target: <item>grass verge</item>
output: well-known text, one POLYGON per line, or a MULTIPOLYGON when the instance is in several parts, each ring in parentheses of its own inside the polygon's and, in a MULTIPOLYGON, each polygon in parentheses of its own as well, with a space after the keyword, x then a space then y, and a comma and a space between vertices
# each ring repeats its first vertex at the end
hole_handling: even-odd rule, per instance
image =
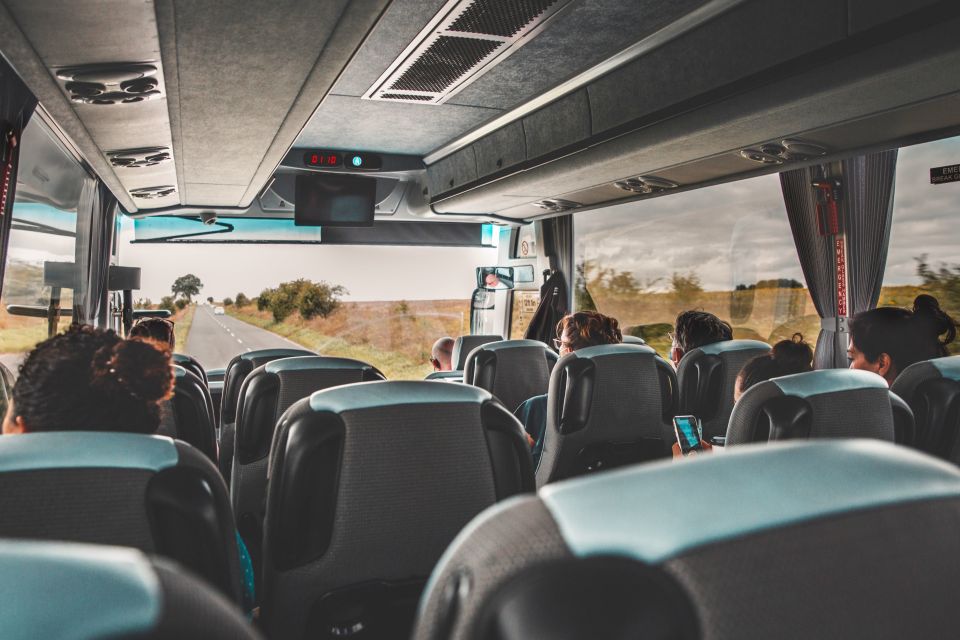
POLYGON ((171 318, 175 324, 175 337, 178 352, 182 352, 185 347, 196 309, 196 304, 190 304, 183 309, 176 312, 171 318))

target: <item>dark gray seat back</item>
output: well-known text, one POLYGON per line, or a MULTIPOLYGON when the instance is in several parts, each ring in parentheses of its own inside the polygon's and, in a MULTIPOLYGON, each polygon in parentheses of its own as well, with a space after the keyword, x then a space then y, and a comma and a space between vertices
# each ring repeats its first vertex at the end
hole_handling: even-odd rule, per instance
POLYGON ((535 488, 529 450, 520 422, 488 392, 468 385, 397 381, 353 384, 324 390, 294 404, 279 421, 271 453, 264 549, 263 619, 270 636, 297 639, 318 636, 330 629, 346 630, 362 625, 374 637, 406 637, 423 584, 445 548, 469 520, 492 503, 535 488))
POLYGON ((726 441, 727 446, 772 440, 819 438, 873 438, 906 444, 913 440, 913 415, 906 403, 890 391, 884 379, 870 372, 847 369, 829 369, 774 378, 756 385, 745 392, 731 414, 726 441))
POLYGON ((276 424, 285 411, 297 401, 310 396, 313 392, 339 385, 384 379, 383 374, 369 364, 352 359, 316 356, 300 356, 274 360, 253 370, 247 377, 241 389, 235 426, 235 444, 230 487, 231 499, 238 528, 250 551, 255 566, 259 566, 260 549, 262 545, 262 527, 265 508, 268 458, 276 424))
POLYGON ((233 640, 253 640, 260 637, 235 604, 176 564, 162 558, 148 557, 135 549, 107 546, 7 540, 0 542, 0 591, 5 599, 0 611, 0 625, 7 640, 31 640, 35 638, 80 638, 84 640, 115 640, 120 637, 146 640, 233 640))
POLYGON ((228 364, 225 370, 221 400, 220 421, 220 470, 229 485, 232 467, 236 414, 241 388, 246 377, 254 369, 275 359, 316 354, 304 349, 289 348, 291 349, 269 349, 249 351, 235 356, 228 364))
POLYGON ((186 443, 159 436, 100 432, 50 432, 0 437, 0 538, 19 538, 81 542, 132 547, 174 559, 228 596, 233 602, 241 602, 241 578, 235 528, 226 488, 214 464, 203 454, 186 443))
POLYGON ((182 367, 195 374, 206 386, 208 383, 208 378, 205 370, 198 360, 186 354, 174 353, 171 358, 174 364, 182 367))
POLYGON ((456 371, 463 371, 466 365, 467 358, 471 351, 478 347, 488 343, 502 341, 503 337, 499 335, 493 334, 486 335, 482 334, 458 336, 454 343, 451 360, 452 369, 456 371))
POLYGON ((164 403, 161 425, 157 433, 182 440, 190 444, 206 455, 216 464, 218 460, 218 446, 213 405, 208 388, 196 375, 185 368, 174 364, 173 368, 175 376, 174 395, 170 400, 164 403))
POLYGON ((677 371, 679 390, 678 415, 695 415, 701 420, 704 440, 724 435, 734 403, 733 398, 736 379, 745 363, 756 356, 768 353, 772 347, 766 343, 753 340, 730 340, 707 345, 692 350, 684 355, 679 364, 677 371))
MULTIPOLYGON (((616 555, 659 567, 676 580, 692 600, 704 639, 945 638, 956 636, 953 584, 960 580, 960 469, 919 452, 880 441, 848 440, 797 442, 748 447, 682 461, 641 465, 543 487, 536 496, 523 496, 480 514, 462 533, 437 565, 420 606, 414 640, 480 639, 480 614, 486 601, 523 571, 566 559, 616 555)), ((576 607, 578 603, 561 600, 555 606, 576 607)), ((638 632, 617 637, 646 637, 638 632)))
POLYGON ((539 341, 525 340, 508 340, 489 343, 479 346, 469 353, 464 371, 464 382, 487 390, 499 399, 510 411, 514 411, 525 401, 533 396, 547 394, 551 372, 558 358, 557 354, 539 341))
POLYGON ((676 399, 676 377, 672 366, 648 346, 616 344, 583 348, 560 358, 551 375, 548 399, 547 422, 542 453, 536 473, 538 487, 554 481, 634 463, 669 456, 676 399))
POLYGON ((913 447, 960 465, 960 356, 951 356, 920 362, 910 366, 900 373, 892 385, 891 390, 903 399, 913 411, 915 423, 913 447))

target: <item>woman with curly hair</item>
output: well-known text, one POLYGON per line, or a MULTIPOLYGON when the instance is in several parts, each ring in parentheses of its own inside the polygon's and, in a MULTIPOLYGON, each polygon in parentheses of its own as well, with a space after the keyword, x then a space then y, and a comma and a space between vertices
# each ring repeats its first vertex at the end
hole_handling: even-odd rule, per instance
MULTIPOLYGON (((563 317, 557 325, 556 332, 558 337, 554 341, 554 345, 561 357, 577 350, 593 346, 622 343, 622 334, 617 320, 594 311, 581 311, 563 317)), ((546 428, 547 394, 532 397, 519 406, 515 414, 524 425, 531 446, 535 466, 542 451, 543 439, 546 428)))

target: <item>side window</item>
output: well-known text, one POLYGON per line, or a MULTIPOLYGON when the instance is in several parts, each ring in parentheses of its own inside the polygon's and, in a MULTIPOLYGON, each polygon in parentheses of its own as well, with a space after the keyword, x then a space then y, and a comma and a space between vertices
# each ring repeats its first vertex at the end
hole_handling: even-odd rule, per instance
MULTIPOLYGON (((878 306, 897 306, 911 308, 916 295, 926 293, 937 297, 942 308, 955 319, 960 318, 960 252, 956 220, 960 207, 960 182, 932 183, 931 169, 952 165, 960 161, 960 136, 903 148, 899 150, 889 250, 878 306)), ((952 353, 960 353, 960 344, 955 342, 948 346, 952 353)))
POLYGON ((51 330, 56 331, 70 325, 74 300, 81 294, 82 279, 77 272, 76 263, 78 221, 77 214, 81 191, 89 176, 38 118, 33 118, 23 132, 16 192, 12 215, 12 224, 0 308, 0 354, 20 354, 30 350, 36 343, 45 339, 51 330))
POLYGON ((575 215, 575 308, 594 309, 618 319, 625 333, 640 336, 665 356, 670 349, 669 333, 680 310, 703 309, 731 323, 736 338, 760 339, 772 343, 800 331, 810 342, 817 338, 820 322, 805 285, 792 237, 777 176, 766 176, 575 215))

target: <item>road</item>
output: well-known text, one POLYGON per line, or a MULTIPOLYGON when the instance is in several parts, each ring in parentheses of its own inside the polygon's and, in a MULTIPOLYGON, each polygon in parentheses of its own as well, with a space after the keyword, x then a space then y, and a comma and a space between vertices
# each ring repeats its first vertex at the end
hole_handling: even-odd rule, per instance
POLYGON ((243 352, 271 348, 303 348, 302 346, 277 335, 226 315, 219 316, 214 315, 212 307, 198 304, 186 343, 184 347, 178 346, 178 351, 192 356, 198 360, 205 369, 221 368, 226 366, 233 357, 243 352))

